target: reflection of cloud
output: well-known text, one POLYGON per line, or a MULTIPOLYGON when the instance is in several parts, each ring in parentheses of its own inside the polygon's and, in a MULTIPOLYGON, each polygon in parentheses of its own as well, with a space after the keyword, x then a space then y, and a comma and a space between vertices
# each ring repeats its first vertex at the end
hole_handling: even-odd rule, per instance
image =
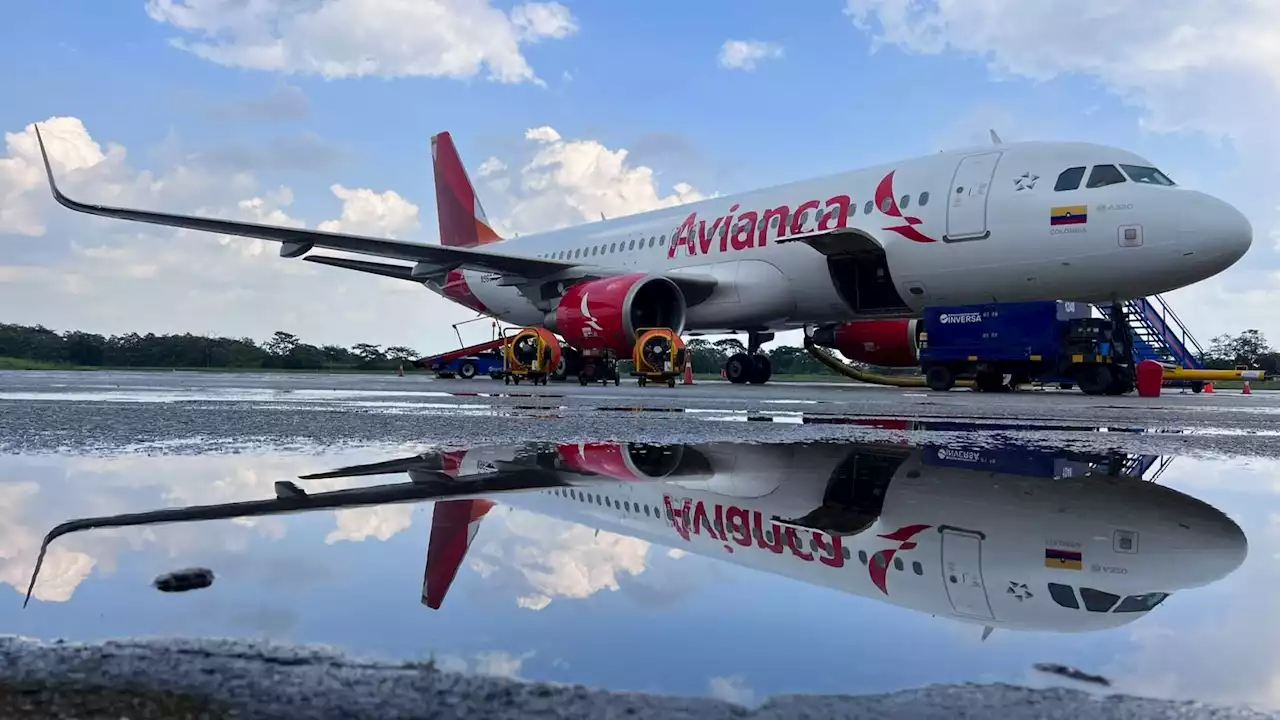
POLYGON ((470 661, 459 655, 447 654, 439 656, 434 659, 435 666, 442 671, 460 673, 470 672, 475 674, 521 680, 520 672, 524 661, 534 657, 535 653, 531 651, 517 656, 505 651, 485 651, 475 653, 470 661))
MULTIPOLYGON (((44 536, 54 526, 73 518, 103 516, 154 509, 274 498, 274 482, 293 479, 319 464, 312 456, 151 456, 129 455, 112 457, 81 457, 48 459, 25 457, 7 458, 1 468, 23 478, 39 478, 39 482, 0 482, 0 581, 24 595, 44 536)), ((164 557, 181 561, 247 551, 254 536, 278 541, 287 527, 283 518, 247 518, 218 523, 197 523, 147 527, 91 530, 58 538, 47 551, 33 597, 46 602, 66 602, 93 570, 108 574, 114 571, 118 554, 158 545, 164 557)), ((411 525, 412 505, 335 511, 335 528, 325 541, 358 541, 374 537, 384 541, 411 525)), ((359 478, 310 481, 306 489, 316 492, 363 485, 359 478)), ((376 482, 400 482, 400 478, 385 478, 376 482)), ((369 459, 367 451, 356 456, 362 461, 369 459)))
POLYGON ((384 542, 402 531, 408 529, 412 523, 413 505, 388 505, 384 506, 351 509, 336 511, 337 528, 326 536, 325 541, 327 545, 342 541, 358 542, 373 537, 384 542))
MULTIPOLYGON (((31 481, 0 486, 0 510, 11 515, 0 526, 0 581, 24 592, 29 580, 30 568, 41 541, 41 536, 14 521, 28 512, 28 502, 38 494, 39 486, 31 481)), ((94 559, 83 553, 55 546, 45 558, 43 580, 32 595, 37 599, 50 602, 64 602, 69 600, 75 589, 89 574, 94 565, 94 559)))
POLYGON ((709 692, 712 697, 739 705, 751 705, 754 701, 754 691, 745 685, 744 679, 740 676, 732 676, 728 677, 714 677, 709 680, 709 692))
POLYGON ((547 607, 554 598, 586 598, 602 590, 618 590, 618 578, 624 573, 634 576, 644 573, 649 542, 593 529, 520 510, 508 510, 502 514, 504 536, 489 535, 483 546, 473 548, 471 567, 478 570, 485 566, 507 568, 519 574, 525 587, 517 601, 520 607, 537 610, 547 607))

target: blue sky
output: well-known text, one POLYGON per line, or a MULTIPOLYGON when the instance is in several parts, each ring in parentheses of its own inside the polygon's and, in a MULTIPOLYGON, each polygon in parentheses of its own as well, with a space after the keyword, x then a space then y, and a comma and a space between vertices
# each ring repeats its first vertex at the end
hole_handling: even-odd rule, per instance
POLYGON ((1180 182, 1220 194, 1247 211, 1255 226, 1255 250, 1224 275, 1173 295, 1174 304, 1200 337, 1258 326, 1280 341, 1280 323, 1269 309, 1278 292, 1274 172, 1264 159, 1280 149, 1271 130, 1280 119, 1279 61, 1267 47, 1280 26, 1280 9, 1242 1, 1232 14, 1201 0, 1172 0, 1157 10, 1135 0, 1085 4, 1082 11, 997 0, 961 13, 932 1, 852 0, 793 6, 777 2, 507 3, 490 0, 426 0, 407 9, 383 0, 254 0, 133 0, 116 3, 52 0, 15 6, 0 31, 1 130, 12 135, 0 159, 0 300, 5 320, 100 331, 188 331, 263 337, 284 328, 317 342, 375 342, 441 350, 454 340, 448 324, 471 316, 410 285, 279 260, 271 247, 72 217, 52 206, 42 183, 33 181, 27 125, 53 117, 77 118, 84 131, 67 125, 65 152, 85 158, 65 180, 83 198, 126 200, 179 212, 218 211, 234 215, 436 240, 428 137, 450 129, 472 174, 491 157, 507 168, 479 186, 489 215, 511 231, 530 232, 611 214, 644 210, 685 182, 701 194, 728 193, 979 142, 993 126, 1007 139, 1083 139, 1121 146, 1147 156, 1180 182), (554 127, 557 164, 539 171, 527 166, 546 147, 525 139, 526 130, 554 127), (761 49, 752 66, 726 66, 718 57, 730 40, 761 49), (534 174, 548 181, 535 193, 521 187, 534 174), (103 154, 82 154, 95 141, 103 154))

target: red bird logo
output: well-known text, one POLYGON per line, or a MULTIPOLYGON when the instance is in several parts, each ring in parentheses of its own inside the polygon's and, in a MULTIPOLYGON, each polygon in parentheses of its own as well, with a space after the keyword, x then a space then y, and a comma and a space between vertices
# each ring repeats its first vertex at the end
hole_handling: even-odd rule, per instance
POLYGON ((888 596, 887 585, 887 579, 888 569, 894 557, 898 552, 914 549, 918 544, 911 539, 917 534, 931 527, 930 525, 918 524, 903 527, 891 533, 878 535, 878 537, 899 543, 898 547, 879 551, 873 556, 867 564, 870 577, 874 585, 888 596))
POLYGON ((893 185, 893 181, 896 171, 892 171, 880 181, 875 193, 875 205, 883 214, 905 221, 906 225, 899 225, 883 228, 884 230, 895 232, 912 241, 923 243, 933 243, 938 241, 917 230, 915 226, 922 224, 920 218, 903 215, 896 200, 893 185))

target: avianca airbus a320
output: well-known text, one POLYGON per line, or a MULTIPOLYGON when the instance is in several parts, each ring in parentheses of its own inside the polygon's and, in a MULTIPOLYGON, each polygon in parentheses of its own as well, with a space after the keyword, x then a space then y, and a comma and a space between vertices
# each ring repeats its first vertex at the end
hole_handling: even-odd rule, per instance
POLYGON ((730 380, 764 382, 770 373, 767 357, 755 352, 778 331, 804 327, 821 328, 867 318, 915 317, 927 306, 1064 299, 1099 303, 1147 296, 1186 286, 1221 272, 1241 258, 1252 244, 1252 227, 1243 214, 1223 200, 1178 186, 1146 159, 1124 150, 1077 142, 1015 142, 940 154, 503 241, 492 229, 448 132, 431 138, 441 244, 427 244, 81 203, 60 193, 44 155, 54 199, 72 210, 95 215, 281 242, 280 255, 417 282, 462 305, 512 325, 548 327, 585 355, 611 351, 629 358, 638 328, 665 327, 684 334, 749 333, 748 353, 731 358, 725 369, 730 380), (317 247, 397 260, 400 264, 307 254, 317 247))

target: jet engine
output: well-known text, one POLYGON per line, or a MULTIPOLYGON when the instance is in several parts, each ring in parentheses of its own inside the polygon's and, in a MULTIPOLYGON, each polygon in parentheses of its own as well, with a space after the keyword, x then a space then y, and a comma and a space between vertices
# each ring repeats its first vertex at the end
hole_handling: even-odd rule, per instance
POLYGON ((560 467, 572 472, 599 476, 619 481, 662 479, 671 476, 684 464, 686 447, 681 445, 663 445, 639 443, 625 444, 603 442, 599 443, 569 444, 559 446, 557 450, 560 467))
POLYGON ((918 319, 896 319, 856 321, 818 328, 811 338, 816 345, 835 349, 851 360, 881 367, 912 367, 918 365, 921 328, 918 319))
POLYGON ((568 344, 589 356, 610 350, 622 359, 630 357, 639 331, 649 328, 668 328, 678 334, 684 330, 687 305, 683 293, 675 283, 665 277, 640 274, 632 274, 578 284, 567 290, 555 310, 546 315, 545 324, 563 337, 568 344))

